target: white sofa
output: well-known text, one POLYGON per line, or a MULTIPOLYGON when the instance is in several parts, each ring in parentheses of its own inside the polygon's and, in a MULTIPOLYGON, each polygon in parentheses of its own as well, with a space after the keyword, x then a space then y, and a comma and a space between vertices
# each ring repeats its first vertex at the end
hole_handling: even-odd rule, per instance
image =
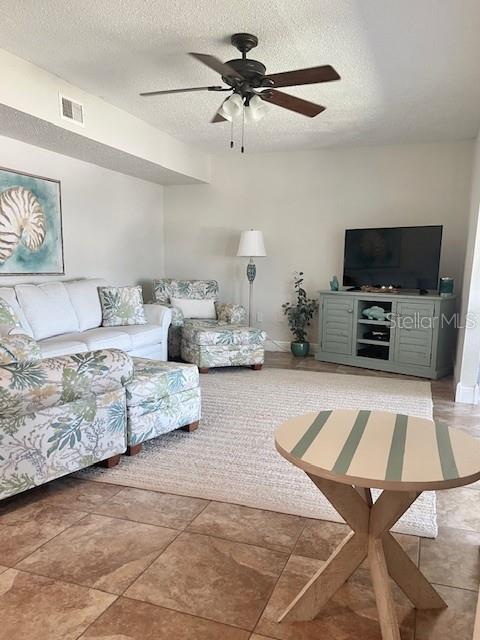
POLYGON ((38 341, 44 358, 48 358, 94 350, 114 348, 119 349, 133 356, 159 360, 167 360, 167 341, 168 331, 171 321, 171 311, 159 305, 151 304, 144 305, 145 313, 148 324, 116 327, 102 327, 102 310, 97 287, 109 285, 106 281, 99 279, 83 279, 71 281, 53 282, 38 284, 20 284, 10 287, 0 287, 0 297, 4 298, 14 309, 25 333, 38 341))

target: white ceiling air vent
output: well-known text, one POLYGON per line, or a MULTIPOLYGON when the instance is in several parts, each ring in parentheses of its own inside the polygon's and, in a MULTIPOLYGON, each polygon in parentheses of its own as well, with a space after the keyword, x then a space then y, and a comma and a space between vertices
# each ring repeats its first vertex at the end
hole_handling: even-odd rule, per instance
POLYGON ((59 96, 60 100, 60 109, 61 117, 67 120, 74 122, 80 126, 84 126, 84 114, 83 107, 80 103, 76 102, 69 98, 60 94, 59 96))

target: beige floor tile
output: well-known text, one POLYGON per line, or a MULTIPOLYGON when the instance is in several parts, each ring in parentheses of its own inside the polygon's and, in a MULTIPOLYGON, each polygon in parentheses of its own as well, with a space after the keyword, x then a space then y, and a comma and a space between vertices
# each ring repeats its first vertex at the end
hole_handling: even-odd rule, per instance
POLYGON ((480 577, 480 533, 441 527, 439 531, 439 536, 435 539, 421 539, 420 569, 430 581, 438 584, 472 590, 478 590, 480 577))
POLYGON ((344 538, 351 530, 348 525, 339 523, 310 519, 307 523, 295 547, 294 554, 314 558, 321 560, 327 560, 344 538))
POLYGON ((273 640, 264 636, 260 635, 253 633, 255 634, 252 634, 249 640, 273 640))
POLYGON ((26 502, 17 506, 13 503, 3 510, 0 516, 0 562, 11 567, 30 554, 36 549, 85 516, 85 512, 65 509, 46 504, 32 503, 26 502))
POLYGON ((111 516, 154 525, 178 529, 182 529, 190 523, 208 504, 207 500, 161 493, 132 488, 125 488, 106 502, 94 509, 95 513, 111 516))
MULTIPOLYGON (((376 607, 368 572, 360 568, 354 575, 325 606, 318 618, 312 621, 277 622, 279 616, 312 576, 322 566, 322 561, 292 555, 255 630, 258 634, 281 640, 316 640, 324 638, 330 640, 381 640, 381 636, 376 607)), ((415 615, 414 609, 395 586, 393 591, 401 627, 401 640, 413 640, 415 615)))
MULTIPOLYGON (((294 549, 294 554, 307 557, 315 558, 321 560, 327 560, 344 538, 351 530, 348 525, 318 520, 309 520, 302 533, 294 549)), ((419 541, 418 537, 404 534, 394 534, 394 536, 414 562, 418 565, 419 545, 419 541)))
POLYGON ((4 566, 0 566, 0 573, 2 573, 8 569, 8 567, 4 566))
POLYGON ((122 487, 104 483, 80 480, 73 477, 67 476, 46 484, 38 488, 39 494, 36 500, 57 506, 76 509, 84 511, 90 511, 112 497, 120 491, 122 487))
POLYGON ((305 520, 300 517, 226 503, 212 502, 191 524, 188 528, 193 531, 237 541, 261 546, 280 551, 291 552, 305 524, 305 520))
POLYGON ((126 592, 126 596, 246 629, 252 630, 286 562, 287 555, 276 551, 212 537, 184 532, 167 549, 140 577, 126 592))
POLYGON ((115 596, 103 592, 26 573, 12 569, 0 574, 0 609, 1 613, 0 630, 0 640, 74 640, 115 600, 115 596))
POLYGON ((437 491, 437 514, 439 526, 468 530, 480 533, 480 497, 477 491, 462 487, 445 491, 437 491))
POLYGON ((440 611, 429 610, 417 611, 416 634, 416 640, 472 640, 477 596, 475 592, 441 586, 437 586, 437 590, 448 604, 448 608, 440 611))
POLYGON ((21 562, 18 567, 31 572, 107 591, 112 593, 121 594, 173 539, 177 532, 169 529, 133 522, 110 518, 94 514, 89 514, 21 562))
POLYGON ((249 632, 207 620, 126 598, 120 598, 82 636, 82 640, 180 640, 248 640, 249 632))

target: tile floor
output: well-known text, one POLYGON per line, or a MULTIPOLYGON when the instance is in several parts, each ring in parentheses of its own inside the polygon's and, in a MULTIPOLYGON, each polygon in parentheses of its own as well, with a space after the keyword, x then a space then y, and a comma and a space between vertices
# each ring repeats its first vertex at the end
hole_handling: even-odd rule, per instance
MULTIPOLYGON (((313 622, 275 623, 279 613, 324 561, 348 529, 343 525, 197 499, 91 482, 67 477, 0 503, 0 640, 74 640, 79 638, 93 640, 261 640, 381 640, 367 567, 363 566, 324 609, 322 616, 313 622)), ((480 485, 444 492, 438 495, 439 536, 435 541, 402 535, 396 537, 448 602, 450 607, 441 613, 416 612, 396 586, 394 591, 403 640, 471 640, 480 571, 480 485)), ((451 379, 432 383, 436 417, 480 436, 480 408, 454 404, 451 379)), ((376 375, 372 372, 318 363, 311 358, 298 360, 287 354, 268 354, 267 366, 376 375)))

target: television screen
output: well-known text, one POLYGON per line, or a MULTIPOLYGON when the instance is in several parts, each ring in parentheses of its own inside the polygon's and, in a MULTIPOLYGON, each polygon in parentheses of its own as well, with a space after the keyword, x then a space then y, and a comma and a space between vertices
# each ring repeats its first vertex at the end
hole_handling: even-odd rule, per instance
POLYGON ((442 232, 443 226, 428 226, 345 230, 345 246, 343 286, 359 287, 363 285, 400 287, 406 289, 437 290, 438 281, 442 232))

